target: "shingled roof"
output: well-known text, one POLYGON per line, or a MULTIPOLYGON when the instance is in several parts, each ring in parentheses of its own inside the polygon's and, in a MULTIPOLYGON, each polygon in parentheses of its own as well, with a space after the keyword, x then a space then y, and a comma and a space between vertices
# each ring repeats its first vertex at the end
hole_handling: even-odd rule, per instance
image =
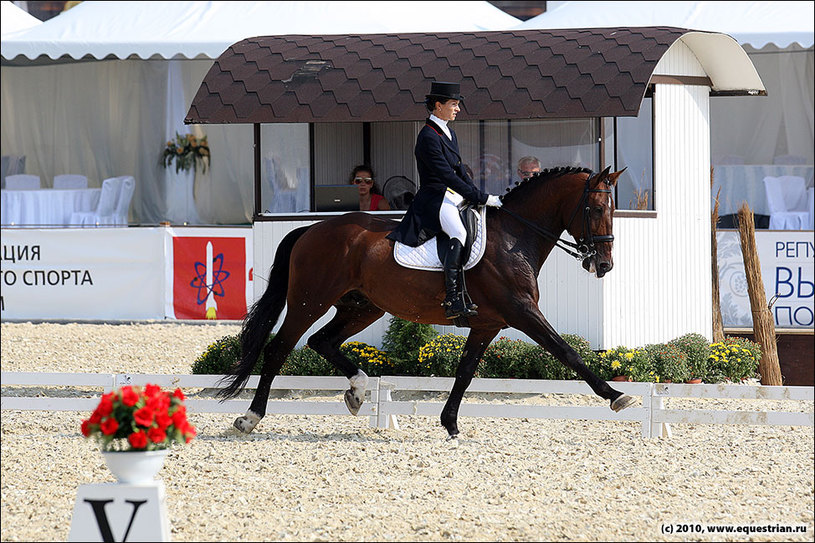
POLYGON ((431 80, 460 82, 464 99, 460 119, 508 119, 636 116, 657 63, 673 43, 691 30, 669 27, 581 29, 313 36, 295 35, 253 37, 234 44, 219 57, 203 81, 187 115, 185 123, 281 123, 424 120, 426 114, 423 104, 431 80))

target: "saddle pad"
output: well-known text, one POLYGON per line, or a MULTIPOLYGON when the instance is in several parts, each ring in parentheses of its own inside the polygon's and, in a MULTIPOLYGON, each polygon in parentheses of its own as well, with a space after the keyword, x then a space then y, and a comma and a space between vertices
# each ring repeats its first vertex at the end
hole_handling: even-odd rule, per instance
MULTIPOLYGON (((441 271, 443 266, 438 256, 436 236, 417 247, 411 247, 396 241, 394 249, 394 257, 397 263, 407 268, 430 271, 441 271)), ((486 245, 486 206, 482 206, 477 216, 476 236, 467 263, 463 266, 463 270, 468 270, 477 264, 484 254, 486 245)))

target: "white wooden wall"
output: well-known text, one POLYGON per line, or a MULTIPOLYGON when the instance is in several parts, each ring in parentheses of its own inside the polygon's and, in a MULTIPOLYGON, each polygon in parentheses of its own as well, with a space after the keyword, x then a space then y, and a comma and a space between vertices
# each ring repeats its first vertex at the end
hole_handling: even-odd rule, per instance
MULTIPOLYGON (((539 276, 540 308, 553 327, 561 333, 577 334, 587 339, 595 349, 607 349, 622 345, 636 347, 651 343, 668 341, 685 333, 696 332, 712 338, 712 300, 710 222, 710 138, 709 87, 658 83, 654 96, 654 203, 657 217, 616 217, 614 223, 614 269, 601 280, 585 272, 577 261, 558 249, 554 250, 539 276)), ((260 222, 254 223, 255 300, 262 294, 277 245, 287 231, 312 221, 260 222)), ((701 76, 706 75, 690 49, 678 40, 661 60, 655 73, 662 75, 701 76)), ((386 316, 352 339, 380 347, 390 316, 386 316)), ((302 337, 298 347, 333 315, 333 309, 302 337)), ((528 337, 517 330, 507 329, 498 335, 530 341, 528 337)), ((449 326, 438 326, 439 332, 466 335, 467 330, 449 326)))
MULTIPOLYGON (((603 348, 625 345, 633 347, 651 343, 667 341, 685 333, 696 332, 712 338, 712 299, 710 221, 710 158, 709 87, 703 86, 657 84, 654 93, 654 202, 657 218, 616 218, 614 222, 615 243, 614 252, 615 269, 604 278, 603 348)), ((680 41, 664 56, 655 72, 664 75, 705 76, 704 72, 692 52, 680 41)))

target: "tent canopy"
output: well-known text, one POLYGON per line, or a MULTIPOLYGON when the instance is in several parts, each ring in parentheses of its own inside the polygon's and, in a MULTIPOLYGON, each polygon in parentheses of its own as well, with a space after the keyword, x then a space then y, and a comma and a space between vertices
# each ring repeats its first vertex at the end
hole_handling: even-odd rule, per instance
POLYGON ((219 57, 202 83, 184 122, 199 123, 371 122, 401 120, 422 121, 426 116, 423 104, 428 73, 441 80, 461 81, 464 111, 470 119, 574 118, 636 116, 658 61, 678 39, 684 42, 701 62, 709 79, 705 80, 715 92, 743 95, 764 94, 764 87, 744 50, 727 35, 667 27, 633 27, 627 28, 348 35, 252 37, 235 44, 219 57))
POLYGON ((232 44, 252 36, 283 34, 309 34, 444 32, 506 29, 517 25, 521 21, 485 1, 449 2, 332 2, 228 2, 224 1, 204 2, 173 1, 156 3, 127 1, 121 2, 84 2, 35 28, 2 40, 2 59, 4 64, 27 64, 39 59, 39 63, 57 60, 151 58, 173 59, 216 58, 232 44), (431 17, 436 12, 455 14, 451 17, 431 17))
POLYGON ((759 49, 771 43, 783 49, 794 43, 806 48, 812 47, 815 15, 815 4, 811 1, 779 1, 775 2, 759 1, 744 2, 732 1, 705 1, 701 2, 681 1, 648 2, 632 1, 601 1, 595 2, 565 1, 561 2, 548 2, 549 10, 520 24, 518 29, 610 27, 615 26, 651 26, 666 25, 725 33, 735 38, 739 43, 759 49))
POLYGON ((31 15, 11 2, 12 1, 3 0, 1 3, 2 7, 0 13, 0 32, 3 36, 4 41, 6 38, 6 34, 22 31, 42 24, 42 21, 31 15))

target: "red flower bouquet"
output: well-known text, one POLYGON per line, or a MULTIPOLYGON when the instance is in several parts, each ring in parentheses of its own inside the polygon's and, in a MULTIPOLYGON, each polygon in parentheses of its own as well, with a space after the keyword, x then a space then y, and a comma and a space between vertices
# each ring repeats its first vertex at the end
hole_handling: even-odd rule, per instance
POLYGON ((124 386, 117 390, 103 395, 98 406, 89 418, 82 421, 81 428, 82 434, 87 438, 93 437, 99 441, 103 451, 145 451, 165 449, 175 443, 188 443, 196 434, 196 430, 187 420, 184 395, 179 388, 172 392, 164 391, 157 385, 148 384, 143 387, 124 386))

